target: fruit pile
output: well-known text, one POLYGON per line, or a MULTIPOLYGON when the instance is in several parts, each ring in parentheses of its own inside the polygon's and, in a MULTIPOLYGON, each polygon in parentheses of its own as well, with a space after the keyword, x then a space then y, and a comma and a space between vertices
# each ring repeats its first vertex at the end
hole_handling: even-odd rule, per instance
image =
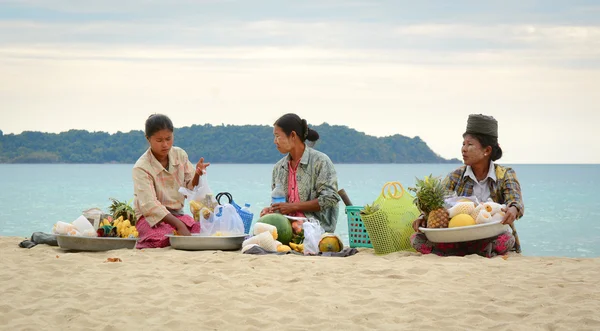
MULTIPOLYGON (((281 214, 273 213, 261 217, 254 226, 253 231, 254 236, 245 240, 242 245, 242 253, 255 246, 258 246, 268 251, 277 252, 288 252, 292 250, 300 253, 304 253, 304 241, 303 220, 290 220, 281 214)), ((319 248, 320 252, 338 252, 343 249, 343 245, 339 237, 330 233, 325 233, 320 237, 319 248)))
POLYGON ((450 219, 448 227, 469 226, 469 225, 482 224, 497 221, 501 221, 505 215, 505 206, 492 201, 488 201, 483 203, 479 203, 467 198, 462 198, 448 210, 450 219))
POLYGON ((95 230, 93 223, 98 218, 86 218, 85 214, 93 209, 85 210, 83 215, 71 223, 59 221, 53 226, 52 233, 59 235, 94 237, 109 237, 132 238, 137 238, 139 234, 135 226, 136 220, 134 209, 130 204, 132 202, 122 202, 110 197, 112 203, 109 207, 111 215, 103 214, 99 208, 92 208, 104 217, 100 222, 95 230))
POLYGON ((505 206, 491 201, 480 203, 474 198, 461 198, 450 204, 450 208, 446 208, 447 202, 452 193, 448 191, 439 177, 427 176, 422 180, 417 179, 415 188, 408 189, 416 193, 414 203, 425 216, 428 228, 442 228, 466 226, 486 223, 503 220, 504 214, 505 206))
POLYGON ((427 176, 422 180, 417 178, 415 188, 409 188, 409 190, 415 192, 415 197, 414 202, 417 207, 425 216, 428 228, 447 228, 449 223, 449 214, 444 205, 445 198, 449 196, 450 192, 446 188, 439 177, 427 176))
POLYGON ((130 206, 131 201, 127 202, 122 202, 113 198, 109 198, 113 203, 109 206, 109 210, 112 214, 112 216, 108 216, 101 221, 96 232, 98 237, 108 237, 131 238, 138 238, 139 234, 135 226, 136 220, 134 209, 130 206))
POLYGON ((98 228, 97 233, 98 237, 109 237, 132 238, 138 238, 139 234, 135 226, 131 224, 131 221, 120 216, 115 220, 110 216, 103 219, 98 228))

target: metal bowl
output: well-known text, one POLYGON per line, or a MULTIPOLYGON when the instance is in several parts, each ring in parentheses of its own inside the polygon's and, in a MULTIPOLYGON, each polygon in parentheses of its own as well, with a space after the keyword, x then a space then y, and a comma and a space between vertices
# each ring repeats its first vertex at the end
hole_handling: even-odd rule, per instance
POLYGON ((106 251, 118 249, 133 249, 138 239, 136 238, 127 238, 105 237, 90 237, 78 236, 58 235, 56 236, 59 247, 64 250, 83 251, 106 251))
POLYGON ((501 224, 500 220, 490 223, 480 224, 469 226, 450 228, 425 228, 421 227, 419 228, 426 236, 429 241, 436 243, 448 243, 463 242, 489 238, 499 235, 503 232, 511 228, 507 225, 501 224))
POLYGON ((190 236, 180 236, 168 234, 170 244, 174 249, 185 250, 241 250, 243 242, 247 236, 247 234, 228 236, 209 236, 197 234, 193 234, 190 236))

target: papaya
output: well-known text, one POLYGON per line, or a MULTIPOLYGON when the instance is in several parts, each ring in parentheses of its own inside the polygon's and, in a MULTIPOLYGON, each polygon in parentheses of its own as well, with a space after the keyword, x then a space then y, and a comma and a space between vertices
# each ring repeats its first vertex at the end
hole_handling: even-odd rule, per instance
POLYGON ((284 245, 288 245, 292 239, 293 233, 290 221, 284 216, 280 214, 275 213, 265 215, 258 220, 257 223, 263 223, 272 225, 277 228, 277 240, 284 245))
POLYGON ((322 252, 340 252, 343 248, 343 244, 339 237, 334 234, 330 233, 326 233, 321 236, 321 239, 319 243, 319 250, 322 252))

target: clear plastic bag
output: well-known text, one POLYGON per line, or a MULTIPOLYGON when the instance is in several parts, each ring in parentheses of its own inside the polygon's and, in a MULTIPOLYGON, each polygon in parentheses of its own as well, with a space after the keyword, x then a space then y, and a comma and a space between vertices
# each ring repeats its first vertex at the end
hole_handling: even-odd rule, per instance
POLYGON ((229 204, 219 205, 215 207, 214 212, 208 215, 202 211, 200 214, 200 225, 201 229, 200 234, 210 236, 226 236, 244 234, 244 224, 235 207, 229 204))
POLYGON ((200 217, 199 213, 201 209, 205 207, 212 211, 218 204, 208 184, 207 179, 207 175, 205 174, 200 177, 198 185, 191 190, 190 190, 185 187, 180 187, 178 192, 186 196, 188 200, 190 207, 190 211, 196 221, 200 221, 200 217))
POLYGON ((319 252, 319 244, 321 237, 325 232, 323 228, 320 225, 319 221, 310 217, 308 220, 304 222, 302 226, 304 233, 304 255, 317 255, 319 252))
POLYGON ((205 207, 203 207, 199 212, 199 213, 200 233, 203 234, 208 234, 208 235, 212 234, 214 223, 214 215, 213 211, 205 207))
POLYGON ((97 230, 103 214, 104 214, 100 208, 91 208, 84 211, 83 212, 83 216, 85 217, 93 224, 94 230, 97 230))
POLYGON ((476 206, 480 203, 476 196, 458 196, 454 191, 452 195, 453 196, 446 197, 444 200, 444 206, 447 210, 448 209, 456 205, 457 203, 462 202, 470 201, 474 203, 475 207, 476 206))

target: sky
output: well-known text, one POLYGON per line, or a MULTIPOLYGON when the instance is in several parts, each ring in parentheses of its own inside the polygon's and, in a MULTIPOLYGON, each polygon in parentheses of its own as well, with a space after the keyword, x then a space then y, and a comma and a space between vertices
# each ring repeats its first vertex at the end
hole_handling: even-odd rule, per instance
POLYGON ((60 132, 72 129, 109 132, 143 130, 144 121, 151 113, 165 113, 179 127, 201 124, 252 124, 271 125, 279 116, 293 111, 312 124, 344 125, 367 134, 381 137, 397 134, 423 139, 433 151, 446 158, 460 158, 460 149, 468 115, 476 112, 494 116, 499 122, 499 142, 505 154, 499 163, 600 163, 600 1, 503 0, 433 1, 289 0, 168 0, 93 0, 0 0, 0 129, 6 134, 27 131, 60 132))

